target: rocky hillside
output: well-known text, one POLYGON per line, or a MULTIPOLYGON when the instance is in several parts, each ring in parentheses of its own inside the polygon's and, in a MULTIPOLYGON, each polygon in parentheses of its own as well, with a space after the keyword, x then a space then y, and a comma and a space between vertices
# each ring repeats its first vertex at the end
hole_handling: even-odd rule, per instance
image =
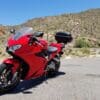
MULTIPOLYGON (((80 37, 84 38, 93 44, 92 46, 95 47, 95 44, 97 48, 98 47, 100 46, 100 9, 92 9, 84 12, 83 12, 71 14, 64 14, 57 16, 51 16, 39 18, 37 18, 29 20, 26 22, 20 25, 14 26, 2 26, 1 24, 0 29, 0 45, 2 45, 6 39, 8 37, 9 33, 8 31, 12 28, 14 28, 18 29, 18 28, 26 26, 33 27, 34 30, 37 31, 43 31, 47 34, 48 32, 49 36, 49 37, 53 34, 58 31, 66 31, 72 33, 74 38, 74 43, 76 39, 80 37)), ((49 41, 51 41, 54 39, 50 38, 49 39, 49 41)))
POLYGON ((49 17, 39 18, 30 20, 23 24, 18 27, 23 26, 30 26, 34 28, 34 30, 38 30, 43 31, 46 33, 52 34, 57 31, 67 31, 72 33, 75 37, 80 36, 89 36, 91 37, 100 39, 100 9, 95 9, 91 10, 88 10, 88 11, 75 14, 65 14, 57 16, 53 16, 49 17))

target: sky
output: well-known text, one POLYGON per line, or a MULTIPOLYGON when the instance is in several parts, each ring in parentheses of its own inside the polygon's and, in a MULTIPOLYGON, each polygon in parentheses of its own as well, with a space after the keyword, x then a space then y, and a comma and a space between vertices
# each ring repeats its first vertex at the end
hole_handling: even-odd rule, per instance
POLYGON ((51 16, 70 13, 74 13, 84 11, 90 9, 96 8, 100 8, 100 0, 0 0, 0 24, 7 25, 17 25, 25 22, 30 19, 35 18, 43 17, 47 16, 51 16))

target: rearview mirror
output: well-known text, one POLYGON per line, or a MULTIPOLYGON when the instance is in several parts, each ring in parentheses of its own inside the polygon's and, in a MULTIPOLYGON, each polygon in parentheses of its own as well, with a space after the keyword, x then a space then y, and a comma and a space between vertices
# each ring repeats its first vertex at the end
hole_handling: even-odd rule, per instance
POLYGON ((10 33, 15 34, 15 29, 11 29, 10 32, 10 33))

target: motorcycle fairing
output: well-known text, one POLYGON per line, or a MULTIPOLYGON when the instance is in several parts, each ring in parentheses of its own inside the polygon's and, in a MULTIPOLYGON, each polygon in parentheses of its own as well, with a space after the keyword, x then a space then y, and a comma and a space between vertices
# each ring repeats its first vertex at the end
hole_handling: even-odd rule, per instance
POLYGON ((19 68, 20 64, 18 60, 12 58, 8 58, 4 60, 3 63, 7 64, 12 65, 12 69, 11 67, 13 73, 15 73, 18 68, 19 68))

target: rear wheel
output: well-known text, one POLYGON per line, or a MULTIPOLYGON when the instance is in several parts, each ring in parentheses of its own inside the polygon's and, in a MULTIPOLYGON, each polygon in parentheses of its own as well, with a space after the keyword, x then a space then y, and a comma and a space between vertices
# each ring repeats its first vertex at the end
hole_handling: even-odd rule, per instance
POLYGON ((9 91, 13 89, 17 86, 20 81, 20 77, 19 72, 16 71, 13 75, 11 69, 7 64, 1 64, 0 67, 0 93, 8 92, 9 91))
POLYGON ((55 57, 55 59, 49 62, 49 64, 48 64, 48 77, 53 77, 57 75, 58 72, 60 67, 60 57, 55 57), (56 59, 56 60, 55 60, 56 59))

